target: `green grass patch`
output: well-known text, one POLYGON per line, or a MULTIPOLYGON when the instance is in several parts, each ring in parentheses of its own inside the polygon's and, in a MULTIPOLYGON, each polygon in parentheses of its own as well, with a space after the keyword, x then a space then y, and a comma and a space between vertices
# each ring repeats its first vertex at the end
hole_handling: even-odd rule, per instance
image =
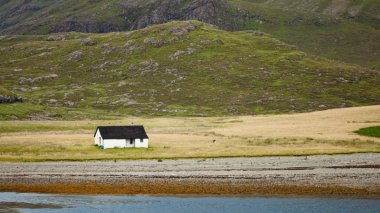
POLYGON ((97 127, 93 126, 74 126, 66 125, 68 126, 62 125, 54 125, 50 124, 50 125, 30 124, 6 124, 8 125, 4 125, 0 126, 0 133, 5 133, 26 132, 40 132, 61 131, 68 131, 89 130, 93 130, 97 127))
POLYGON ((360 135, 368 136, 372 137, 376 137, 380 138, 380 126, 374 126, 372 127, 362 128, 354 132, 360 135))
POLYGON ((18 118, 25 118, 39 112, 42 112, 44 108, 43 106, 29 103, 15 103, 11 104, 0 104, 0 119, 5 119, 10 117, 11 116, 15 116, 18 118))

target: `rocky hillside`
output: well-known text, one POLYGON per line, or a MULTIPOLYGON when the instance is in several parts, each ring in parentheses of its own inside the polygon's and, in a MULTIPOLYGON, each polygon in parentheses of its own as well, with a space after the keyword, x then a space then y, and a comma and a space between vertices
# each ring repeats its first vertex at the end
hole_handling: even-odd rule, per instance
POLYGON ((2 87, 0 87, 0 104, 5 103, 10 103, 23 102, 23 98, 19 96, 18 96, 12 92, 2 87))
POLYGON ((190 20, 195 19, 220 26, 226 29, 234 30, 239 26, 243 24, 244 16, 226 0, 135 0, 54 0, 50 1, 38 0, 30 0, 18 1, 2 0, 0 6, 0 29, 2 34, 43 34, 59 32, 68 32, 72 31, 83 32, 110 32, 140 29, 153 24, 159 24, 173 20, 190 20))
POLYGON ((197 21, 185 21, 153 26, 136 31, 99 34, 65 33, 46 35, 16 36, 0 36, 0 84, 6 89, 24 98, 24 103, 2 104, 0 108, 0 115, 2 119, 31 117, 36 118, 66 119, 71 118, 103 118, 107 116, 130 115, 179 115, 183 116, 244 115, 321 110, 330 108, 380 104, 378 85, 380 85, 380 73, 356 65, 346 64, 309 55, 266 34, 256 31, 229 32, 197 21))
POLYGON ((248 29, 259 30, 268 33, 285 42, 295 45, 305 52, 333 59, 362 65, 374 69, 380 70, 380 63, 378 59, 380 54, 380 5, 378 0, 362 0, 358 1, 342 0, 49 0, 0 0, 0 34, 43 34, 74 31, 99 33, 140 29, 150 25, 163 23, 173 20, 196 20, 213 24, 230 31, 248 29))
POLYGON ((42 34, 73 31, 82 32, 109 32, 139 29, 154 24, 159 24, 174 20, 189 20, 196 19, 200 21, 216 25, 224 29, 231 30, 241 29, 250 25, 256 25, 272 23, 285 23, 293 25, 305 22, 312 24, 319 24, 349 20, 353 20, 378 29, 380 28, 380 4, 375 0, 363 0, 359 1, 339 0, 237 0, 121 0, 53 0, 49 1, 41 0, 25 0, 21 1, 1 0, 0 5, 0 29, 2 34, 42 34))

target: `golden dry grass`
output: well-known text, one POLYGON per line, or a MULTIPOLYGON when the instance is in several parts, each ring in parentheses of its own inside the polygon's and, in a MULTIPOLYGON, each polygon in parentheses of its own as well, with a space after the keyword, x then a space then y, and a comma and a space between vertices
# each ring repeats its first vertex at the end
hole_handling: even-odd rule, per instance
POLYGON ((338 109, 308 113, 281 115, 226 117, 203 117, 143 118, 127 118, 119 120, 91 121, 0 121, 0 127, 7 127, 0 135, 0 160, 7 161, 69 160, 104 159, 162 158, 193 157, 253 156, 276 155, 303 155, 365 152, 380 152, 380 139, 360 136, 352 132, 357 129, 380 124, 380 105, 375 106, 338 109), (125 125, 133 124, 145 124, 150 140, 150 149, 122 149, 100 150, 93 145, 93 132, 96 125, 125 125), (32 131, 22 131, 32 126, 32 131), (18 130, 12 132, 8 129, 18 130))

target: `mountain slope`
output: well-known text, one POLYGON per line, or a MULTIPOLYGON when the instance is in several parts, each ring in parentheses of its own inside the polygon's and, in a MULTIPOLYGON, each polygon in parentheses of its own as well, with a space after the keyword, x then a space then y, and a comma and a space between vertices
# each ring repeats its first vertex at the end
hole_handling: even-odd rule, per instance
POLYGON ((235 2, 248 2, 257 6, 285 11, 289 11, 297 13, 298 15, 302 13, 306 16, 322 19, 328 19, 337 21, 348 20, 353 20, 378 29, 380 28, 379 18, 380 12, 380 2, 377 0, 308 0, 264 0, 260 1, 250 0, 229 0, 235 2))
POLYGON ((81 32, 109 32, 139 29, 154 24, 160 24, 172 20, 186 20, 197 19, 201 21, 214 24, 232 30, 243 24, 243 15, 238 13, 235 8, 225 0, 153 0, 149 1, 145 0, 114 0, 110 1, 102 0, 58 0, 46 1, 40 0, 16 1, 2 0, 0 4, 0 29, 2 34, 41 34, 76 31, 81 32))
POLYGON ((190 20, 194 19, 213 24, 228 30, 256 29, 268 33, 285 42, 295 45, 305 52, 351 63, 356 63, 374 69, 380 70, 380 63, 378 59, 380 55, 380 4, 378 0, 359 0, 355 1, 343 0, 148 0, 53 0, 49 1, 41 0, 0 0, 0 34, 41 34, 76 31, 81 32, 110 32, 144 28, 149 25, 162 23, 173 20, 190 20))
POLYGON ((376 0, 362 0, 358 1, 338 0, 235 0, 230 0, 237 8, 242 8, 250 14, 254 14, 262 20, 261 25, 254 21, 245 21, 246 26, 266 32, 285 42, 295 45, 305 52, 333 59, 352 63, 356 63, 374 69, 380 70, 380 63, 379 59, 380 53, 380 1, 376 0))
POLYGON ((310 56, 265 34, 256 31, 236 32, 227 32, 210 25, 196 21, 172 22, 135 31, 118 33, 98 34, 66 33, 49 35, 27 36, 1 36, 0 61, 0 84, 6 89, 24 97, 24 103, 0 105, 0 117, 9 119, 9 108, 27 108, 31 113, 24 113, 18 117, 27 117, 44 107, 44 113, 38 116, 55 118, 102 117, 109 115, 238 115, 287 112, 299 112, 341 107, 380 104, 380 92, 377 87, 380 83, 380 73, 366 69, 362 67, 310 56))

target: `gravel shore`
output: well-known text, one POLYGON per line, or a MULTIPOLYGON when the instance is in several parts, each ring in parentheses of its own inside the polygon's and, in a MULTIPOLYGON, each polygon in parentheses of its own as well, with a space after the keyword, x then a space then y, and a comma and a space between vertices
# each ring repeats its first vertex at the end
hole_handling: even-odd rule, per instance
POLYGON ((100 161, 88 162, 52 162, 30 163, 0 163, 0 191, 60 193, 97 194, 240 194, 310 194, 360 196, 380 197, 380 154, 352 154, 350 155, 323 155, 303 157, 280 157, 193 159, 161 160, 100 161))

